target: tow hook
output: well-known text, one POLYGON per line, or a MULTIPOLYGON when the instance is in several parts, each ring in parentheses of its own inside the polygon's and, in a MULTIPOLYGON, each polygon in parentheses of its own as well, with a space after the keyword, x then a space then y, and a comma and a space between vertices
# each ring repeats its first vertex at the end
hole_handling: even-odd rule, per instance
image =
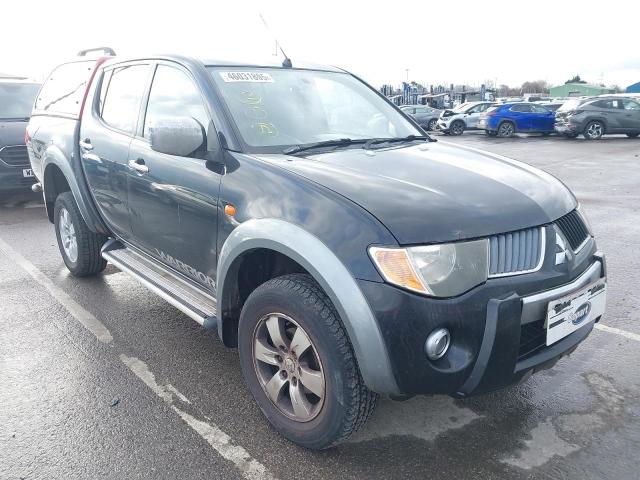
POLYGON ((35 193, 41 193, 42 191, 42 185, 39 181, 38 183, 36 183, 31 186, 31 190, 35 193))

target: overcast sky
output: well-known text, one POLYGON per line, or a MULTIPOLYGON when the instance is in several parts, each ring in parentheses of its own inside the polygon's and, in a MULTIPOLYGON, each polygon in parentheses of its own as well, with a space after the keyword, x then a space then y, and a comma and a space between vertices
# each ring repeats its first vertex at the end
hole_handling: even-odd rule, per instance
POLYGON ((576 74, 589 81, 624 86, 640 81, 640 44, 637 24, 640 19, 640 2, 609 0, 603 3, 580 1, 463 1, 351 2, 347 0, 295 1, 244 1, 180 0, 168 2, 105 0, 30 0, 3 2, 1 11, 3 20, 0 47, 0 72, 26 75, 41 79, 56 65, 83 48, 105 45, 113 47, 118 54, 179 53, 210 58, 235 59, 260 59, 274 54, 274 40, 259 18, 260 11, 293 61, 300 59, 339 66, 358 74, 377 87, 384 83, 398 84, 406 78, 406 68, 410 79, 424 84, 459 83, 479 84, 487 80, 516 86, 527 80, 544 79, 555 85, 576 74))

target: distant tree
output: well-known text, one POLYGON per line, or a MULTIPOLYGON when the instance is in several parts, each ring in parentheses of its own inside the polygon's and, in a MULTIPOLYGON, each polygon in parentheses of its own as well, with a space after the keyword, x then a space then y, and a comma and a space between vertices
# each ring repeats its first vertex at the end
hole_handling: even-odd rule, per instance
POLYGON ((575 83, 586 84, 587 82, 581 79, 579 75, 575 75, 574 77, 566 81, 565 84, 575 83))
POLYGON ((521 89, 522 93, 549 93, 549 85, 546 81, 542 80, 538 80, 536 81, 527 81, 523 83, 521 89))
POLYGON ((615 91, 615 93, 624 93, 624 89, 619 86, 620 85, 615 84, 613 85, 609 85, 611 86, 607 87, 615 91))

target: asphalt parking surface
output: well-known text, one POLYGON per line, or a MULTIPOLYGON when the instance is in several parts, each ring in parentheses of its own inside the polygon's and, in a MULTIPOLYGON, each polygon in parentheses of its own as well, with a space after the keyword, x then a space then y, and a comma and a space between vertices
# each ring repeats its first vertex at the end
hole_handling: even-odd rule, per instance
POLYGON ((270 428, 244 386, 236 351, 224 348, 217 338, 111 265, 96 278, 78 279, 69 276, 62 262, 53 230, 36 195, 3 198, 0 208, 0 478, 256 478, 348 479, 353 478, 505 478, 637 479, 640 466, 640 254, 640 139, 612 136, 597 142, 526 136, 500 140, 469 131, 457 139, 438 135, 438 139, 483 149, 521 160, 555 174, 573 190, 589 214, 600 248, 607 253, 609 272, 608 311, 602 323, 570 357, 561 359, 553 369, 537 373, 525 383, 496 393, 459 401, 445 396, 417 397, 405 402, 381 401, 369 423, 346 444, 324 452, 307 451, 286 441, 270 428))

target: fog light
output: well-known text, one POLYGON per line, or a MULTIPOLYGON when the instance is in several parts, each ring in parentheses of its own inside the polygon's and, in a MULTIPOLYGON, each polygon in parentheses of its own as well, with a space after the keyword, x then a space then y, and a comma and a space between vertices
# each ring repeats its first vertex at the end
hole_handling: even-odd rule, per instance
POLYGON ((444 328, 440 328, 430 333, 425 343, 425 352, 430 360, 436 360, 442 358, 446 353, 450 344, 450 334, 448 330, 444 328))

